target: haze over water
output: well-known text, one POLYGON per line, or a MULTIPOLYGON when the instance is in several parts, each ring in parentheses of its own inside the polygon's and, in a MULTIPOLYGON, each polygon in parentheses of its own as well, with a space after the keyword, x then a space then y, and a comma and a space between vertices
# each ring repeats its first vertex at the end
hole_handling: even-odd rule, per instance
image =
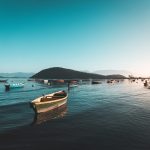
POLYGON ((0 132, 1 134, 0 139, 0 147, 8 149, 10 148, 21 149, 37 148, 42 149, 42 145, 45 143, 45 148, 68 148, 79 149, 83 148, 92 149, 90 148, 99 149, 116 149, 123 150, 121 149, 130 150, 148 150, 150 147, 149 141, 150 137, 150 99, 149 101, 150 94, 149 89, 143 87, 143 83, 140 81, 132 83, 127 80, 123 80, 119 83, 111 84, 107 84, 105 80, 99 85, 93 85, 89 84, 81 85, 76 88, 70 90, 65 116, 45 121, 39 125, 33 124, 34 116, 34 112, 29 106, 29 102, 35 98, 44 94, 66 89, 66 87, 56 88, 58 87, 48 88, 41 84, 26 82, 24 89, 16 89, 5 92, 2 83, 0 86, 0 132), (9 138, 14 136, 15 134, 15 138, 9 138), (33 83, 35 86, 31 87, 33 83), (22 145, 28 145, 25 147, 22 145))

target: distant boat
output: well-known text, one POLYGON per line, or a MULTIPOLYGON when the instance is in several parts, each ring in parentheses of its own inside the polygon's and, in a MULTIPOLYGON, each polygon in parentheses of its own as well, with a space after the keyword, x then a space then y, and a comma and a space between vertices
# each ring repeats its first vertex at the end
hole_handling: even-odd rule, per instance
POLYGON ((70 88, 78 87, 78 84, 70 84, 70 88))
POLYGON ((92 84, 101 84, 101 82, 99 81, 92 81, 92 84))
POLYGON ((7 90, 8 90, 12 88, 23 88, 24 87, 24 83, 12 83, 10 84, 5 84, 6 91, 7 90))
POLYGON ((6 80, 0 80, 0 82, 5 83, 7 82, 7 78, 6 80))
POLYGON ((40 113, 49 111, 59 107, 65 104, 66 104, 68 95, 65 91, 59 91, 57 92, 43 96, 38 98, 34 100, 30 103, 31 105, 31 106, 35 112, 36 113, 40 113))
POLYGON ((148 85, 147 79, 144 83, 144 86, 147 87, 148 85))
POLYGON ((107 83, 114 83, 119 81, 120 80, 116 81, 118 80, 108 80, 107 83))
POLYGON ((150 89, 150 86, 148 86, 147 89, 150 89))
POLYGON ((26 81, 36 81, 33 79, 29 79, 26 81))
POLYGON ((64 83, 66 81, 62 80, 55 80, 55 82, 60 83, 64 83))

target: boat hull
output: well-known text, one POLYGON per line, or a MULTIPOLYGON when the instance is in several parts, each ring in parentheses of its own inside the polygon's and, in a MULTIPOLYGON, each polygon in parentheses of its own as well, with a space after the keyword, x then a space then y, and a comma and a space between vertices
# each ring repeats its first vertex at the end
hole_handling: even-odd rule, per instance
POLYGON ((22 83, 18 83, 16 84, 5 84, 5 89, 7 90, 15 88, 23 88, 24 86, 24 84, 22 83))
POLYGON ((38 100, 42 98, 41 97, 31 102, 31 106, 35 112, 36 113, 41 113, 49 111, 59 107, 67 103, 67 100, 68 96, 66 95, 65 97, 50 101, 42 102, 38 100))
POLYGON ((40 113, 49 111, 61 106, 65 104, 66 104, 67 100, 68 99, 66 99, 56 102, 44 103, 46 104, 42 103, 44 104, 39 104, 33 103, 32 105, 34 106, 32 106, 35 112, 36 113, 40 113))
POLYGON ((70 88, 78 87, 78 85, 76 84, 72 84, 71 86, 70 84, 70 88))
POLYGON ((0 80, 0 83, 6 83, 8 81, 6 80, 0 80))
POLYGON ((92 84, 101 84, 101 82, 99 81, 92 81, 92 84))

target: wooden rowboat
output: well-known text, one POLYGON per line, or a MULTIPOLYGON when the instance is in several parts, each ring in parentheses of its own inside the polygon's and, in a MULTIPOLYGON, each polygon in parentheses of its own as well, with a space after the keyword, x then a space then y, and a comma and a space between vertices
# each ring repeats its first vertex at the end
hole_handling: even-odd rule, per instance
POLYGON ((36 113, 40 113, 49 111, 59 107, 65 104, 66 104, 68 96, 68 94, 64 91, 59 91, 57 92, 43 96, 38 98, 34 100, 30 103, 31 106, 35 112, 36 113))

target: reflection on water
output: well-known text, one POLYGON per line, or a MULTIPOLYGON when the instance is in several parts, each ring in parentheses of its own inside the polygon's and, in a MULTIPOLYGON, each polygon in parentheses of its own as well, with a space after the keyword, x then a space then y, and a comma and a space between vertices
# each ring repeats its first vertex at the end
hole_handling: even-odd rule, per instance
POLYGON ((32 125, 36 124, 40 124, 51 120, 57 118, 61 118, 65 116, 67 112, 67 104, 65 104, 60 107, 56 108, 53 110, 48 111, 48 112, 37 114, 35 114, 34 119, 32 125))

